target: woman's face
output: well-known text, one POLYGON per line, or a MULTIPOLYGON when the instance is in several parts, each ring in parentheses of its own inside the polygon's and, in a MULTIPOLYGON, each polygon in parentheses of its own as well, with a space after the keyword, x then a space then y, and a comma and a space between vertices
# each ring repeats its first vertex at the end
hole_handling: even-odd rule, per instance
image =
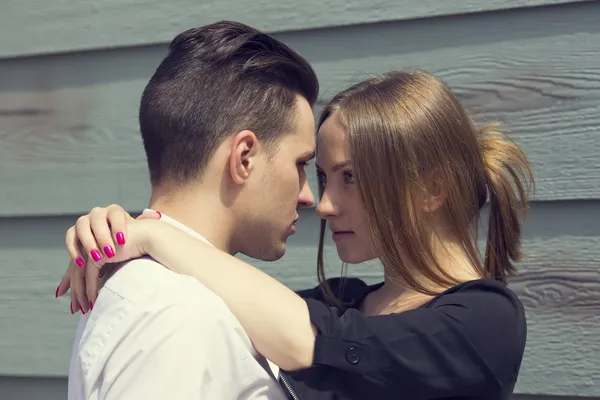
POLYGON ((338 255, 343 262, 355 264, 370 260, 377 257, 373 248, 370 232, 367 224, 366 215, 360 197, 358 189, 353 177, 353 168, 350 157, 350 152, 345 129, 341 123, 338 113, 333 113, 320 127, 317 137, 317 175, 323 184, 324 188, 322 197, 316 209, 317 215, 326 220, 336 246, 338 255))

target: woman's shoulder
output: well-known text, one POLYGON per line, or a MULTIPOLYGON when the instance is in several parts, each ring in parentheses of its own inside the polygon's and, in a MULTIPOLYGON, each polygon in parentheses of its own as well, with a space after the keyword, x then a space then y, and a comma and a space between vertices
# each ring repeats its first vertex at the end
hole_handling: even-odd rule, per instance
POLYGON ((487 359, 490 366, 504 382, 509 376, 517 370, 521 362, 527 338, 527 326, 525 309, 517 295, 502 282, 486 279, 482 279, 464 283, 449 289, 435 298, 424 306, 433 309, 450 318, 469 340, 483 358, 487 359))
POLYGON ((484 306, 488 311, 490 307, 509 308, 520 313, 524 312, 524 308, 516 293, 506 286, 508 285, 496 280, 486 279, 479 279, 462 283, 454 286, 441 293, 426 304, 427 307, 434 307, 446 304, 448 302, 454 303, 458 301, 465 304, 479 307, 484 306))
POLYGON ((489 326, 520 326, 520 334, 525 334, 526 326, 526 316, 524 307, 516 293, 509 289, 506 284, 499 281, 488 279, 479 279, 462 283, 451 288, 438 295, 423 306, 425 308, 439 309, 442 311, 451 309, 456 313, 463 315, 470 320, 475 320, 480 322, 474 325, 483 329, 487 326, 483 322, 490 321, 489 326))

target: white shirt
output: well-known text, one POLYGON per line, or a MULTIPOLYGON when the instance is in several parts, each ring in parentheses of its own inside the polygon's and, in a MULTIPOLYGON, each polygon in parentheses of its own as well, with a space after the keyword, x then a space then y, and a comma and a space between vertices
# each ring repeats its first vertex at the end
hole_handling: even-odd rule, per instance
MULTIPOLYGON (((194 278, 174 273, 147 256, 128 262, 106 281, 91 312, 81 316, 75 338, 69 371, 68 400, 186 399, 226 400, 231 399, 265 400, 286 398, 265 358, 257 353, 239 322, 220 297, 194 278)), ((193 236, 208 243, 205 239, 195 232, 163 214, 161 221, 173 224, 193 236)), ((220 268, 216 265, 208 268, 220 268)))

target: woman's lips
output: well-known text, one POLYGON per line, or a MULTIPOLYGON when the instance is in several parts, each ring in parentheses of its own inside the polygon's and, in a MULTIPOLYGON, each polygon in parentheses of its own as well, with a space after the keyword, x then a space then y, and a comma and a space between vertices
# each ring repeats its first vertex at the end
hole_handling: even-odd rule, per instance
POLYGON ((335 241, 343 240, 348 238, 355 234, 351 231, 333 231, 332 235, 332 239, 335 241))

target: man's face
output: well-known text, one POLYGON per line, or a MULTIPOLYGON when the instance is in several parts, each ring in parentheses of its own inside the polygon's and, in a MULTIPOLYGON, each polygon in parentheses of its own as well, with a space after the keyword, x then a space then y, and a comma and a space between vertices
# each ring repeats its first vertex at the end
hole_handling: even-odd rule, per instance
POLYGON ((274 153, 257 166, 248 182, 243 198, 238 199, 246 203, 244 209, 246 215, 242 216, 243 224, 241 224, 237 241, 240 252, 250 257, 266 261, 273 261, 282 257, 286 250, 286 239, 296 231, 295 223, 299 217, 297 211, 300 208, 313 206, 315 201, 314 196, 308 184, 305 168, 307 162, 314 157, 315 145, 315 122, 311 107, 305 99, 298 97, 296 108, 297 116, 294 130, 281 138, 274 153))

